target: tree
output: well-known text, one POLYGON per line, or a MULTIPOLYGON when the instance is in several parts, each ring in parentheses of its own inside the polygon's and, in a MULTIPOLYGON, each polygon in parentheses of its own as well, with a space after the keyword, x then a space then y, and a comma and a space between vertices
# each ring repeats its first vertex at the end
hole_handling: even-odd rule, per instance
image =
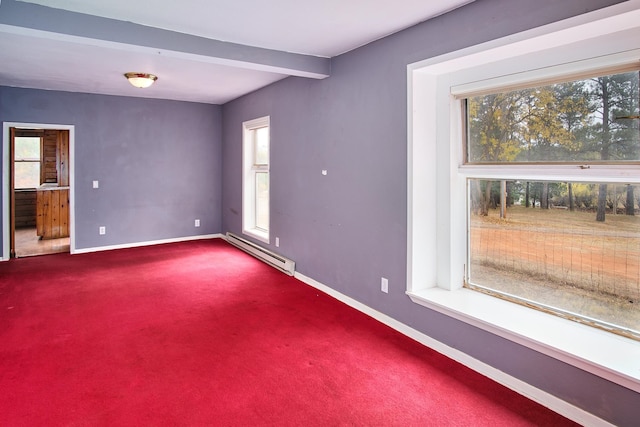
POLYGON ((625 213, 627 215, 631 215, 631 216, 635 215, 634 200, 635 199, 634 194, 634 186, 629 184, 626 187, 626 192, 625 213))
MULTIPOLYGON (((493 163, 497 164, 531 162, 597 162, 640 161, 640 127, 633 124, 640 108, 640 72, 616 74, 569 82, 467 98, 468 163, 493 163)), ((550 188, 551 183, 537 182, 525 182, 525 186, 519 194, 524 193, 524 206, 548 208, 550 201, 566 204, 571 210, 575 209, 574 203, 586 207, 597 206, 596 220, 604 222, 607 205, 607 183, 599 183, 597 191, 586 194, 581 190, 579 201, 575 191, 577 183, 567 183, 568 202, 564 201, 565 193, 558 200, 557 190, 550 188)), ((486 215, 490 206, 495 208, 499 203, 504 210, 509 193, 503 184, 501 191, 498 181, 477 181, 472 191, 474 211, 486 215)), ((632 205, 627 212, 633 212, 633 204, 628 202, 635 197, 633 186, 629 186, 625 206, 632 205)), ((609 202, 615 208, 620 201, 609 202)))
POLYGON ((508 92, 468 98, 467 104, 469 132, 470 136, 468 148, 469 161, 478 163, 511 161, 515 159, 520 150, 519 142, 515 136, 517 129, 516 116, 521 96, 520 92, 508 92))
MULTIPOLYGON (((584 93, 583 85, 578 82, 558 84, 532 89, 527 91, 526 101, 523 106, 522 120, 526 125, 522 127, 522 136, 526 143, 526 149, 521 152, 522 161, 565 161, 573 158, 572 153, 579 151, 582 146, 581 141, 577 140, 574 131, 583 127, 588 121, 588 103, 584 93)), ((549 209, 549 184, 544 181, 539 199, 541 209, 549 209)))
MULTIPOLYGON (((510 92, 470 98, 467 101, 467 108, 469 131, 470 136, 468 148, 469 162, 498 162, 511 161, 516 157, 519 150, 519 142, 514 138, 515 128, 515 115, 521 94, 510 92)), ((488 214, 489 204, 492 203, 491 195, 492 181, 477 181, 472 192, 474 199, 474 213, 485 216, 488 214)))
POLYGON ((500 183, 500 218, 504 220, 507 216, 507 181, 505 180, 501 180, 500 183))
MULTIPOLYGON (((590 141, 588 148, 593 153, 598 155, 600 160, 607 162, 611 160, 623 160, 638 159, 638 138, 632 127, 620 120, 615 118, 627 116, 637 108, 638 80, 638 73, 625 73, 599 77, 591 79, 591 96, 594 114, 599 115, 599 123, 594 126, 594 137, 590 141)), ((607 184, 599 184, 598 195, 596 221, 605 221, 607 184)))
POLYGON ((613 214, 616 215, 617 213, 617 209, 621 203, 624 205, 623 198, 624 189, 620 189, 618 185, 613 184, 608 185, 607 200, 607 206, 611 209, 613 214))
POLYGON ((598 184, 598 195, 596 207, 597 207, 596 217, 596 221, 600 222, 604 222, 605 220, 606 204, 607 184, 598 184))
POLYGON ((540 205, 541 209, 549 209, 549 193, 548 182, 543 182, 542 185, 542 194, 540 200, 540 205))
MULTIPOLYGON (((625 214, 631 216, 635 215, 635 210, 634 203, 635 199, 634 192, 634 186, 629 184, 628 184, 626 188, 626 193, 625 214)), ((636 81, 636 87, 638 92, 638 96, 637 100, 632 100, 632 104, 637 104, 635 105, 630 105, 630 111, 637 107, 636 111, 640 114, 640 70, 638 73, 638 78, 636 81)), ((634 120, 637 125, 637 129, 638 141, 636 145, 638 152, 638 158, 640 158, 640 122, 639 115, 636 115, 634 120)))
POLYGON ((474 214, 480 216, 487 216, 489 212, 489 202, 490 196, 486 194, 489 192, 490 194, 491 185, 491 181, 475 180, 470 180, 470 186, 471 202, 472 204, 471 209, 474 214))
POLYGON ((573 212, 575 210, 575 206, 573 194, 573 183, 570 182, 567 184, 568 188, 568 194, 569 210, 573 212))

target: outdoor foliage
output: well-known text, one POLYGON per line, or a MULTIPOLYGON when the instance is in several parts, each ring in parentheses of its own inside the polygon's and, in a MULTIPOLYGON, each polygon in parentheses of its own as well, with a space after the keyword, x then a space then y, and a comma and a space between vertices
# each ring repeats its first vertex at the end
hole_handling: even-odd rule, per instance
MULTIPOLYGON (((597 162, 613 163, 640 161, 640 133, 638 116, 640 109, 639 72, 628 72, 536 87, 466 98, 467 124, 467 163, 506 164, 539 162, 550 163, 563 163, 576 162, 582 165, 597 162)), ((638 199, 634 185, 612 187, 604 182, 598 185, 566 183, 556 184, 541 182, 517 182, 508 185, 507 204, 519 202, 526 206, 549 208, 551 201, 570 208, 595 209, 597 221, 604 221, 606 209, 617 209, 622 206, 626 214, 633 215, 638 199)), ((471 191, 472 211, 479 215, 487 215, 488 209, 500 200, 500 186, 490 181, 473 181, 471 191)))

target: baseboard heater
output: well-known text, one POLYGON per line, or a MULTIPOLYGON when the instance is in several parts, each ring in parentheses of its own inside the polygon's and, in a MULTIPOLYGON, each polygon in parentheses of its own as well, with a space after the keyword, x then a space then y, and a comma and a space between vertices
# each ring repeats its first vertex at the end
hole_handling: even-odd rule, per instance
POLYGON ((295 262, 280 255, 274 253, 242 238, 232 233, 228 232, 226 234, 226 240, 233 245, 253 256, 263 261, 289 275, 293 276, 295 271, 295 262))

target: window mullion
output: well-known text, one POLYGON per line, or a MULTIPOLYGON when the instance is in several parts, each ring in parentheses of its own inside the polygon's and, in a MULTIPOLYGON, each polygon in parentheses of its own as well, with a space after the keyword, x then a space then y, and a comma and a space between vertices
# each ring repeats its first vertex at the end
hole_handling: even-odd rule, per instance
POLYGON ((458 168, 459 175, 463 178, 502 179, 529 180, 576 181, 604 181, 626 183, 640 181, 640 165, 540 165, 536 166, 524 165, 502 165, 498 166, 484 165, 465 165, 458 168))

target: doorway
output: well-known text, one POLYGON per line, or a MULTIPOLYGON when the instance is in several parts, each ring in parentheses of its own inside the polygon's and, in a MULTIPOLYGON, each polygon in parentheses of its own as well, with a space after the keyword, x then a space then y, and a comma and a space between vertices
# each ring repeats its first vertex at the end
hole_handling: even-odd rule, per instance
POLYGON ((4 153, 5 157, 4 166, 9 173, 2 189, 9 196, 4 198, 8 212, 3 213, 3 233, 4 237, 3 259, 67 252, 71 252, 72 247, 71 194, 71 146, 73 142, 73 127, 50 125, 5 124, 4 153))

